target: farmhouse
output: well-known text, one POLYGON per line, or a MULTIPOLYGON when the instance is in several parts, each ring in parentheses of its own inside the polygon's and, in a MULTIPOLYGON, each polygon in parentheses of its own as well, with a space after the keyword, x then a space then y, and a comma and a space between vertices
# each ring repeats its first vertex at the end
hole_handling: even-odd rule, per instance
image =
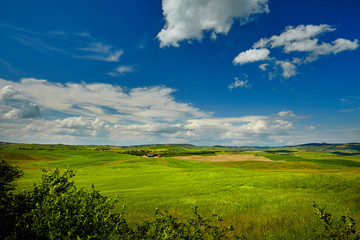
POLYGON ((148 152, 147 154, 142 157, 146 157, 157 158, 161 157, 161 155, 154 155, 154 153, 152 152, 148 152))

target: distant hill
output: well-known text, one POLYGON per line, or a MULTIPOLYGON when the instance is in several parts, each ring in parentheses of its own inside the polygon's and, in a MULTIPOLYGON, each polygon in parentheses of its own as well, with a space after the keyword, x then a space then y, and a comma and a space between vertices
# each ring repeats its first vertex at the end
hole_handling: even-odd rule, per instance
POLYGON ((126 146, 121 146, 117 147, 108 145, 76 145, 54 144, 35 144, 13 143, 0 141, 0 146, 3 148, 13 148, 37 150, 45 150, 66 149, 79 150, 83 149, 94 150, 116 148, 120 148, 124 150, 134 150, 138 149, 156 151, 168 151, 172 152, 187 151, 185 152, 202 151, 220 152, 224 151, 229 152, 254 151, 260 151, 284 153, 288 152, 301 151, 309 152, 312 151, 327 152, 342 155, 353 155, 360 154, 360 143, 355 142, 353 143, 343 143, 345 144, 338 143, 334 144, 324 143, 311 143, 289 146, 278 147, 256 146, 225 146, 221 145, 207 146, 198 146, 191 144, 150 144, 126 146))

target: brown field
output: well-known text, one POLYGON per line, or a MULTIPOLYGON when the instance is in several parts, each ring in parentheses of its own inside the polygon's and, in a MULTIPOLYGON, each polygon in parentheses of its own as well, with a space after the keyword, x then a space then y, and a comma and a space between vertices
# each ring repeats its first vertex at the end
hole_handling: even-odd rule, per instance
POLYGON ((262 156, 256 156, 252 154, 247 155, 241 154, 219 154, 215 156, 202 156, 198 155, 190 156, 183 156, 173 157, 177 159, 190 160, 198 161, 215 162, 222 162, 241 161, 256 161, 269 162, 273 162, 273 161, 269 159, 262 156))

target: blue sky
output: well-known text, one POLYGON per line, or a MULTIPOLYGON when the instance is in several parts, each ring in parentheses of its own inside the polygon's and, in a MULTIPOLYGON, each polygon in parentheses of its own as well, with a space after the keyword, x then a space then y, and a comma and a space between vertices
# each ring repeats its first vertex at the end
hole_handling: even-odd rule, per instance
POLYGON ((117 1, 35 1, 3 0, 0 5, 0 140, 13 142, 123 145, 161 143, 190 143, 198 145, 288 145, 312 142, 360 142, 360 121, 359 16, 360 3, 354 0, 334 1, 209 0, 117 1))

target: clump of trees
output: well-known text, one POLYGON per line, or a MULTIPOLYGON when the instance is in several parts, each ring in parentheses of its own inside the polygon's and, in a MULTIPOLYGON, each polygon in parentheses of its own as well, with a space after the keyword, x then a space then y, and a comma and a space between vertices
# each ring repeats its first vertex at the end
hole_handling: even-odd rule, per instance
POLYGON ((71 169, 63 172, 57 169, 53 171, 43 171, 40 184, 35 184, 32 191, 23 191, 19 193, 12 193, 16 186, 14 181, 23 175, 22 171, 18 168, 10 165, 3 160, 0 164, 0 209, 2 215, 0 219, 0 239, 103 239, 228 239, 233 227, 219 227, 218 223, 222 220, 220 216, 214 214, 209 218, 201 216, 194 207, 194 216, 187 219, 179 219, 164 211, 156 210, 152 221, 146 221, 141 224, 130 227, 124 216, 124 209, 115 211, 115 205, 119 203, 120 198, 111 199, 102 195, 93 186, 89 189, 76 187, 72 179, 75 174, 71 169))

